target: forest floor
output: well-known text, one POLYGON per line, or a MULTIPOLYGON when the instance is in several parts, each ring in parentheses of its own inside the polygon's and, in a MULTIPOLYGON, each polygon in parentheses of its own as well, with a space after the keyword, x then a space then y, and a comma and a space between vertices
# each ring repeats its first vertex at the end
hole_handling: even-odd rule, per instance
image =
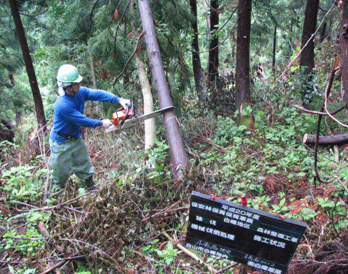
MULTIPOLYGON (((228 201, 239 203, 237 196, 244 192, 249 199, 247 206, 304 222, 308 225, 287 270, 287 274, 332 273, 348 273, 348 243, 347 222, 348 194, 346 182, 313 183, 310 167, 304 167, 299 163, 313 157, 313 149, 302 147, 299 139, 291 137, 296 145, 292 147, 281 144, 266 151, 267 141, 264 134, 253 132, 246 134, 236 150, 236 145, 240 140, 222 140, 219 134, 219 126, 213 126, 205 120, 196 123, 197 127, 185 128, 183 135, 186 150, 190 159, 187 173, 182 181, 172 181, 169 170, 168 149, 164 142, 158 142, 155 148, 145 157, 140 148, 137 128, 130 132, 105 136, 101 130, 89 130, 86 135, 86 141, 96 172, 96 181, 100 187, 98 191, 88 192, 83 184, 73 175, 69 181, 64 191, 56 195, 50 193, 50 177, 48 155, 34 158, 24 162, 19 155, 28 154, 28 146, 8 148, 0 169, 0 274, 7 273, 175 273, 269 273, 224 259, 186 248, 185 243, 192 190, 209 195, 232 197, 228 201), (297 157, 292 165, 285 163, 296 150, 301 150, 303 159, 297 157), (49 189, 44 203, 45 183, 49 189)), ((47 151, 44 140, 38 142, 41 151, 47 151)), ((243 133, 244 129, 233 133, 234 138, 243 133)), ((347 154, 347 147, 340 147, 340 152, 347 154)))

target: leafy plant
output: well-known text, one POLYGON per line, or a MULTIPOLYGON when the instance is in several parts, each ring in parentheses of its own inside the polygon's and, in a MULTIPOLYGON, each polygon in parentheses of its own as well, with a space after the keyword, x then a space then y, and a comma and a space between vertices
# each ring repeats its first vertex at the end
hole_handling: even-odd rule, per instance
POLYGON ((181 253, 182 252, 174 248, 172 243, 169 241, 167 245, 167 247, 164 251, 158 250, 157 251, 158 256, 164 258, 167 265, 169 265, 174 259, 177 255, 181 253))
POLYGON ((47 169, 41 169, 37 171, 34 171, 34 166, 26 165, 24 166, 13 167, 9 170, 5 170, 0 178, 7 183, 3 187, 4 190, 8 191, 9 195, 9 198, 13 198, 17 200, 28 201, 32 200, 40 194, 43 185, 40 181, 40 178, 48 173, 51 173, 51 171, 47 169))
POLYGON ((13 266, 9 265, 8 266, 11 273, 12 274, 34 274, 36 273, 36 269, 30 269, 25 266, 22 268, 20 268, 16 270, 15 269, 13 266))
POLYGON ((142 250, 145 254, 150 255, 154 252, 155 252, 159 251, 157 246, 156 245, 157 242, 159 242, 159 239, 155 239, 151 241, 150 244, 146 245, 147 246, 142 247, 142 250))
POLYGON ((17 251, 21 251, 24 255, 28 256, 29 255, 34 255, 38 252, 37 251, 44 247, 44 243, 41 239, 36 240, 36 238, 42 238, 42 235, 34 228, 32 227, 27 230, 26 234, 22 235, 17 235, 17 231, 10 231, 3 235, 4 240, 5 239, 7 238, 5 249, 13 249, 15 253, 17 251))

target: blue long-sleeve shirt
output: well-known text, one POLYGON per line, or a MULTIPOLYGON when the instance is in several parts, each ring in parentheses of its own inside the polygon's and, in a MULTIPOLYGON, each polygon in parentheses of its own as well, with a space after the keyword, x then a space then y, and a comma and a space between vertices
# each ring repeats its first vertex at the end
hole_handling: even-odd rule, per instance
POLYGON ((67 136, 77 139, 81 137, 81 126, 88 127, 94 127, 101 126, 102 122, 99 120, 89 118, 83 115, 86 100, 87 101, 100 101, 114 103, 119 103, 120 98, 118 96, 106 91, 87 88, 88 87, 80 87, 79 92, 73 96, 66 93, 62 96, 57 97, 54 107, 54 121, 50 136, 51 141, 55 141, 60 144, 68 140, 67 136))

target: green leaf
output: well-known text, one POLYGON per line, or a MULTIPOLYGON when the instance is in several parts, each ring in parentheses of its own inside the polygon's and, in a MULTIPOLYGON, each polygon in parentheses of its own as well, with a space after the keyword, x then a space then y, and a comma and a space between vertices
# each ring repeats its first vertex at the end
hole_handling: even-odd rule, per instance
POLYGON ((279 203, 279 207, 281 207, 285 204, 286 200, 284 197, 279 203))

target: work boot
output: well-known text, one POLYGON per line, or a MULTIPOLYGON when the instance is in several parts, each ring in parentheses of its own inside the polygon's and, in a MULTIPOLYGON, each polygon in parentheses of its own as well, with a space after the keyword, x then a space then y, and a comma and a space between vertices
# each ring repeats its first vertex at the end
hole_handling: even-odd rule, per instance
POLYGON ((88 190, 93 191, 98 189, 98 188, 95 184, 93 180, 93 177, 91 176, 85 180, 85 182, 88 188, 88 190))

